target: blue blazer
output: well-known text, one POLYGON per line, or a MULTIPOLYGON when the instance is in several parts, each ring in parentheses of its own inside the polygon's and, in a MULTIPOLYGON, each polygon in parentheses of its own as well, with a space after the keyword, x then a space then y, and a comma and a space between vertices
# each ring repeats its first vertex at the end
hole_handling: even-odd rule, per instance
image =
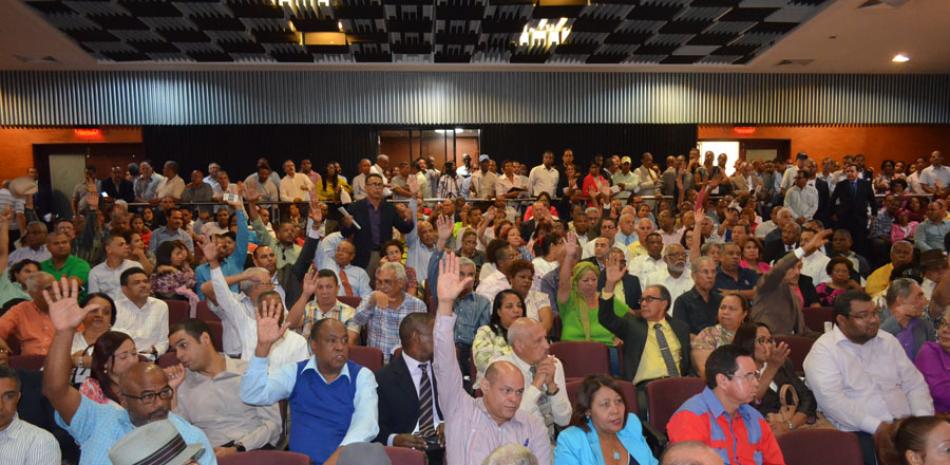
MULTIPOLYGON (((588 420, 589 433, 576 426, 572 426, 561 432, 558 436, 554 456, 554 465, 605 465, 605 461, 601 451, 598 435, 591 422, 588 420)), ((636 415, 628 413, 625 427, 617 433, 618 438, 630 455, 641 465, 657 465, 658 461, 653 455, 642 433, 642 426, 636 415)))

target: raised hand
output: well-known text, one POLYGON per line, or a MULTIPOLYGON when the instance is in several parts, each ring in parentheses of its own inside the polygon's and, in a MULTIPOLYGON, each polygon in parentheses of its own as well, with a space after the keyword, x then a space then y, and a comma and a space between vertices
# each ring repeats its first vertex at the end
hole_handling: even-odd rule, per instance
POLYGON ((705 212, 703 208, 694 209, 694 227, 701 227, 703 222, 705 218, 705 212))
POLYGON ((0 224, 10 224, 13 219, 13 215, 11 207, 5 207, 0 213, 0 224))
POLYGON ((43 295, 48 307, 48 313, 56 331, 72 330, 79 326, 88 313, 99 308, 100 304, 92 304, 80 309, 78 302, 79 291, 78 281, 63 277, 59 282, 54 280, 51 287, 52 293, 48 290, 43 290, 43 295))
POLYGON ((613 285, 621 281, 624 275, 627 271, 617 256, 612 256, 608 258, 605 270, 606 275, 604 288, 611 292, 613 291, 613 285))
POLYGON ((302 284, 304 294, 309 296, 314 294, 316 292, 317 284, 317 271, 315 268, 311 268, 307 273, 304 278, 302 284))
MULTIPOLYGON (((257 328, 258 341, 257 344, 258 348, 266 347, 268 353, 271 346, 282 337, 289 327, 289 323, 280 324, 280 314, 283 310, 281 306, 268 299, 264 299, 261 303, 258 311, 257 328)), ((261 353, 258 349, 258 355, 261 353)))
POLYGON ((248 203, 255 204, 261 198, 261 194, 257 187, 259 185, 256 183, 248 183, 245 188, 244 196, 248 203))
POLYGON ((451 303, 461 294, 472 281, 470 277, 462 279, 459 273, 459 261, 453 252, 447 252, 440 262, 439 267, 438 287, 437 292, 439 303, 449 303, 451 308, 451 303))
POLYGON ((216 261, 218 254, 218 248, 214 241, 210 239, 205 236, 197 236, 196 239, 204 256, 208 262, 216 261))
POLYGON ((311 202, 310 208, 308 214, 309 218, 313 220, 314 225, 320 225, 323 221, 323 215, 321 205, 319 202, 311 202))
POLYGON ((569 231, 565 239, 564 250, 565 254, 565 258, 579 258, 579 254, 580 246, 578 243, 576 233, 573 231, 569 231))
POLYGON ((438 231, 438 239, 444 241, 448 241, 452 236, 454 225, 452 221, 447 217, 443 215, 439 215, 436 220, 436 224, 438 231))
POLYGON ((775 342, 769 344, 770 350, 767 351, 767 363, 776 366, 780 366, 784 364, 790 354, 790 347, 784 342, 773 343, 775 342))

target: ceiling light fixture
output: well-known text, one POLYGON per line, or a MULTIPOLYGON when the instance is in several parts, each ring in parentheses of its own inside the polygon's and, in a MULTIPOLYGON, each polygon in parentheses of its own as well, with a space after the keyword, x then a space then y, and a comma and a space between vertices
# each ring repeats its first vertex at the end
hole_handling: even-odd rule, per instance
POLYGON ((903 53, 898 53, 892 58, 892 62, 897 63, 905 63, 909 61, 910 61, 910 57, 903 53))
POLYGON ((550 22, 546 19, 541 19, 536 22, 532 21, 525 25, 518 41, 518 46, 539 47, 548 48, 564 42, 570 34, 571 30, 568 18, 561 17, 556 23, 550 22))

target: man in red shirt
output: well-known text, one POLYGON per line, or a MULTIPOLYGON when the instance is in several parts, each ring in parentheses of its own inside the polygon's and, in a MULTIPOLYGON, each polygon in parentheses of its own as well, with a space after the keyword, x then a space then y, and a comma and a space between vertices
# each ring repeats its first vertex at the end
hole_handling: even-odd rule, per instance
POLYGON ((670 442, 695 441, 703 442, 718 452, 726 465, 785 465, 784 459, 774 436, 767 422, 756 409, 748 405, 753 399, 757 390, 759 376, 751 354, 734 345, 726 345, 714 350, 707 360, 705 373, 707 386, 703 391, 687 400, 672 417, 667 426, 670 442))

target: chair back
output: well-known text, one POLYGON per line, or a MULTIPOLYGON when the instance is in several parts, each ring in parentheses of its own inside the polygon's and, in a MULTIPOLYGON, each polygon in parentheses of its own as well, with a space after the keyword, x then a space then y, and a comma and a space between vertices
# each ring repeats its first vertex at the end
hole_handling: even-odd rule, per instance
POLYGON ((9 359, 9 368, 32 371, 40 371, 44 365, 46 356, 42 355, 12 355, 9 359))
POLYGON ((169 313, 169 325, 170 327, 176 324, 184 321, 190 318, 190 306, 187 301, 170 299, 172 300, 162 300, 167 304, 169 313))
MULTIPOLYGON (((311 461, 308 456, 298 453, 286 451, 268 450, 255 450, 242 453, 228 455, 217 460, 219 465, 258 465, 262 464, 273 465, 310 465, 311 461)), ((207 451, 204 453, 213 453, 213 451, 207 451)))
POLYGON ((591 374, 609 374, 609 362, 607 346, 597 342, 575 341, 564 341, 551 344, 550 354, 556 356, 561 362, 564 368, 565 378, 582 378, 591 374))
MULTIPOLYGON (((629 381, 616 379, 615 382, 620 388, 624 398, 627 410, 630 413, 639 414, 639 407, 637 401, 637 395, 635 386, 629 381)), ((577 397, 583 383, 583 379, 573 379, 566 382, 566 390, 572 406, 575 406, 577 397)))
POLYGON ((807 307, 802 309, 805 325, 812 330, 820 333, 824 333, 824 326, 825 322, 834 322, 833 307, 807 307))
POLYGON ((221 322, 220 317, 213 312, 206 301, 202 300, 197 304, 196 311, 196 318, 206 322, 214 321, 221 322))
POLYGON ((697 377, 682 377, 656 380, 647 384, 648 420, 651 426, 661 432, 665 432, 667 423, 680 406, 691 397, 702 392, 705 386, 705 381, 697 377))
POLYGON ((166 368, 171 366, 178 365, 180 362, 175 352, 170 350, 159 357, 156 363, 162 368, 166 368))
POLYGON ((428 460, 426 454, 419 450, 401 447, 385 447, 385 451, 390 460, 393 465, 426 465, 428 460))
POLYGON ((800 375, 804 373, 803 367, 803 363, 811 348, 816 340, 802 336, 786 335, 788 336, 775 336, 774 338, 776 343, 781 342, 785 342, 788 346, 790 350, 789 360, 791 360, 795 370, 800 375))
POLYGON ((337 300, 345 304, 354 308, 354 309, 358 308, 361 302, 361 298, 357 296, 337 296, 337 300))
POLYGON ((840 431, 832 429, 800 429, 778 436, 777 441, 784 457, 786 465, 812 465, 822 463, 840 465, 863 465, 861 448, 858 440, 854 433, 840 431))
POLYGON ((362 346, 349 346, 349 356, 350 360, 374 372, 377 371, 383 367, 383 352, 377 348, 362 346))

